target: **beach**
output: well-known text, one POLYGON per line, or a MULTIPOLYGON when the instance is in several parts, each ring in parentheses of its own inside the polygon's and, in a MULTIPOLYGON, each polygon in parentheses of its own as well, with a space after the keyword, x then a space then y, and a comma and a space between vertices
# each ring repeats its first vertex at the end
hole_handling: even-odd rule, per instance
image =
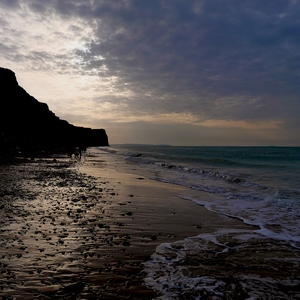
MULTIPOLYGON (((20 160, 12 164, 2 164, 0 170, 0 258, 0 296, 4 299, 152 299, 161 297, 167 289, 170 296, 162 299, 226 299, 247 299, 251 292, 247 295, 245 288, 237 280, 238 276, 242 277, 247 273, 252 273, 265 280, 266 285, 274 286, 274 293, 277 293, 278 286, 274 285, 275 280, 280 286, 291 277, 295 285, 287 284, 287 289, 294 288, 291 293, 282 286, 282 293, 290 299, 299 299, 299 272, 296 265, 299 261, 299 251, 291 251, 288 245, 263 238, 251 240, 250 235, 258 228, 244 223, 239 219, 215 213, 192 201, 184 200, 180 195, 185 194, 187 188, 177 185, 156 181, 150 178, 141 166, 126 162, 124 158, 104 151, 99 155, 94 155, 88 149, 81 159, 71 159, 61 155, 31 160, 20 160), (160 270, 155 268, 155 264, 160 265, 162 257, 169 256, 169 267, 173 268, 181 250, 186 250, 180 241, 200 235, 205 243, 206 250, 202 257, 199 251, 184 256, 185 272, 189 271, 189 278, 197 278, 205 274, 209 276, 216 272, 218 279, 223 278, 227 285, 219 288, 228 291, 223 294, 213 287, 213 282, 203 282, 203 289, 191 281, 191 287, 174 282, 172 288, 165 274, 159 274, 160 270), (268 266, 267 262, 275 252, 278 259, 273 258, 277 268, 272 268, 273 262, 268 266), (236 237, 244 235, 244 242, 236 237)), ((178 259, 177 268, 183 270, 178 259)), ((204 193, 202 197, 214 197, 204 193)), ((171 271, 165 268, 166 275, 171 271)), ((253 283, 258 279, 252 276, 253 283)))

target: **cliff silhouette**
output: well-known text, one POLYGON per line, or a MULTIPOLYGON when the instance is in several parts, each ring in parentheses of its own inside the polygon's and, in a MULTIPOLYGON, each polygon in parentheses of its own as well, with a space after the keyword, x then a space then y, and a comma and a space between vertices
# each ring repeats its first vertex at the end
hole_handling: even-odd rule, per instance
POLYGON ((75 126, 64 120, 62 120, 49 110, 48 105, 40 102, 26 92, 18 83, 14 72, 8 69, 0 68, 0 156, 7 155, 13 156, 20 153, 31 155, 45 151, 55 152, 56 151, 62 152, 74 147, 78 147, 85 148, 95 146, 109 146, 108 139, 105 129, 94 129, 75 126))

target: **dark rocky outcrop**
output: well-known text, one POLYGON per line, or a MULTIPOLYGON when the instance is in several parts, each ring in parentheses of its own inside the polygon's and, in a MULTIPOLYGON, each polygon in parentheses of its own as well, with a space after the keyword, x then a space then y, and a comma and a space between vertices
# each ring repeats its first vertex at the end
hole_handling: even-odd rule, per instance
POLYGON ((15 152, 28 153, 43 151, 63 151, 71 147, 80 147, 84 148, 94 146, 108 146, 108 138, 104 129, 94 129, 75 126, 57 117, 54 113, 49 110, 47 104, 40 102, 26 92, 23 88, 19 86, 14 73, 8 69, 0 68, 0 155, 15 155, 15 152))

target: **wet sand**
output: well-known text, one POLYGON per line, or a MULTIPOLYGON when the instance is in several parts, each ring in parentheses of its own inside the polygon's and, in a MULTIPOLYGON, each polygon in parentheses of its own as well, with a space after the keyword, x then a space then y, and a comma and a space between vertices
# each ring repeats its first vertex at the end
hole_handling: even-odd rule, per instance
MULTIPOLYGON (((182 187, 151 180, 142 167, 125 163, 123 158, 103 152, 101 156, 94 157, 88 154, 80 160, 71 160, 66 157, 47 158, 22 161, 11 164, 1 164, 0 170, 0 298, 5 299, 153 299, 160 295, 145 286, 145 274, 144 264, 162 243, 180 241, 188 237, 206 233, 214 233, 223 228, 251 231, 257 228, 248 226, 236 219, 218 215, 190 201, 184 200, 177 196, 187 191, 182 187)), ((226 254, 221 261, 211 254, 215 251, 215 245, 201 257, 190 254, 184 260, 190 273, 199 276, 221 271, 223 277, 232 278, 242 270, 242 265, 249 266, 250 273, 283 278, 289 274, 298 279, 299 273, 295 267, 295 253, 288 252, 286 247, 280 250, 277 246, 272 250, 272 241, 264 241, 259 245, 255 244, 243 253, 237 252, 226 254), (282 267, 272 275, 273 266, 265 265, 271 250, 276 253, 281 250, 282 267), (291 266, 284 262, 286 258, 294 260, 291 266)), ((236 284, 228 299, 238 299, 240 285, 236 284)), ((226 244, 235 242, 234 235, 227 237, 229 241, 221 241, 226 244)), ((186 297, 193 298, 193 287, 190 294, 186 293, 186 297)), ((159 281, 159 271, 153 276, 159 281)), ((212 299, 208 294, 202 299, 212 299)), ((248 299, 246 294, 240 299, 248 299)))
POLYGON ((137 175, 134 169, 123 172, 121 167, 122 161, 111 155, 104 154, 100 161, 88 156, 79 161, 64 157, 37 159, 33 161, 22 161, 12 164, 2 164, 0 168, 0 296, 5 299, 154 299, 156 294, 144 285, 143 263, 148 260, 159 244, 178 240, 205 232, 212 232, 224 225, 241 227, 245 226, 240 221, 218 216, 191 202, 183 200, 175 196, 182 188, 177 186, 156 182, 146 177, 137 175))

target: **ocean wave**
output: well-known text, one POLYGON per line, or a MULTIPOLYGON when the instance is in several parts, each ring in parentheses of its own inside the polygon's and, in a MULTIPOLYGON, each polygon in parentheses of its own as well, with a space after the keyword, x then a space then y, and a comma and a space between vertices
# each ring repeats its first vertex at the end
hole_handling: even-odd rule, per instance
MULTIPOLYGON (((179 185, 197 191, 213 194, 217 196, 213 201, 206 201, 200 198, 190 199, 199 204, 216 213, 225 215, 239 219, 248 225, 257 226, 259 232, 267 237, 290 242, 290 244, 298 245, 300 241, 300 230, 297 226, 300 212, 300 194, 297 189, 285 188, 270 186, 253 181, 251 175, 226 169, 222 171, 211 169, 206 169, 192 168, 182 165, 178 165, 162 161, 149 160, 148 158, 136 157, 127 157, 128 162, 143 165, 151 170, 151 179, 167 183, 179 185)), ((187 190, 187 199, 189 194, 187 190)))
POLYGON ((283 242, 277 243, 271 240, 251 231, 241 230, 223 229, 213 234, 206 233, 172 243, 164 243, 157 247, 156 251, 144 265, 146 275, 145 280, 146 285, 160 293, 159 299, 296 299, 300 282, 299 273, 299 263, 300 251, 283 242))
POLYGON ((134 163, 143 165, 148 164, 152 164, 158 166, 162 168, 186 173, 197 174, 202 176, 206 176, 212 178, 222 179, 234 184, 254 185, 254 183, 247 182, 247 180, 243 178, 239 177, 239 173, 233 174, 217 171, 212 170, 214 169, 206 169, 194 167, 191 167, 183 165, 179 165, 172 163, 162 161, 158 161, 148 158, 142 157, 142 154, 131 153, 126 155, 128 156, 126 160, 131 163, 134 163))
MULTIPOLYGON (((300 235, 300 230, 298 224, 300 213, 300 192, 297 187, 293 188, 292 181, 281 180, 290 174, 282 173, 277 174, 268 170, 263 171, 244 169, 207 167, 190 164, 186 164, 182 161, 166 160, 158 160, 148 156, 142 151, 129 151, 124 149, 117 153, 126 157, 126 161, 130 164, 135 164, 139 165, 143 168, 143 172, 149 172, 149 178, 159 181, 183 186, 194 191, 204 192, 214 195, 214 201, 203 199, 203 193, 198 198, 194 196, 193 201, 210 209, 217 213, 237 218, 250 225, 258 226, 260 233, 270 238, 287 241, 295 245, 299 245, 300 235)), ((189 197, 188 189, 185 197, 189 197)))

